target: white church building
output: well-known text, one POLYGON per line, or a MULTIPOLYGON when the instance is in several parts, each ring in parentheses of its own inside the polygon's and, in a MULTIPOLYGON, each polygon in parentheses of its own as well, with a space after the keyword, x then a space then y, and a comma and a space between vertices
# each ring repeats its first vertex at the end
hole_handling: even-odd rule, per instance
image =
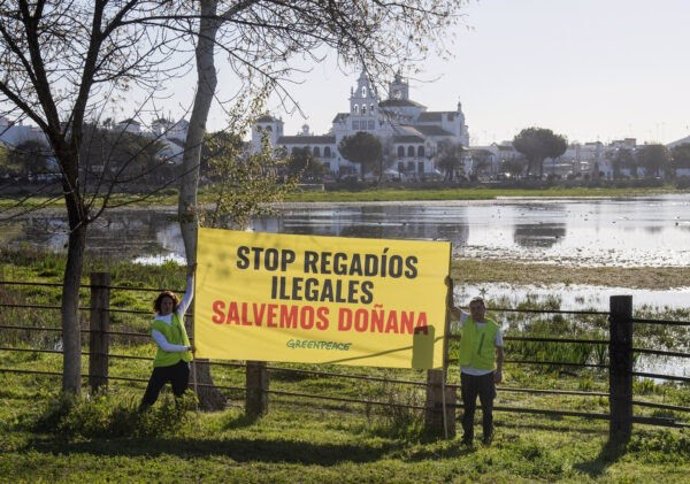
POLYGON ((267 136, 272 146, 276 148, 281 147, 290 153, 297 148, 308 148, 326 167, 335 176, 359 173, 360 166, 344 158, 337 149, 342 139, 361 131, 373 134, 381 141, 389 169, 405 177, 422 178, 431 174, 438 174, 435 164, 435 158, 440 144, 444 142, 460 144, 464 147, 469 146, 469 134, 460 102, 454 111, 428 111, 427 107, 409 98, 409 84, 399 75, 389 84, 388 98, 381 102, 364 71, 358 79, 356 87, 351 88, 349 100, 349 111, 336 114, 332 122, 332 127, 326 135, 314 135, 309 132, 308 126, 304 126, 301 133, 293 136, 285 136, 283 129, 283 121, 270 115, 261 116, 252 128, 252 149, 258 151, 263 135, 267 136))

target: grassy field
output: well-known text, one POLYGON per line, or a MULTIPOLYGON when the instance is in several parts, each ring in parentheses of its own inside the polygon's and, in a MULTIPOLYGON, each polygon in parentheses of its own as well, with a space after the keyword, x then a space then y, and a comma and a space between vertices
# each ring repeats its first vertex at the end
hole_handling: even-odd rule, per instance
POLYGON ((662 194, 667 193, 683 193, 672 186, 668 186, 644 188, 595 188, 554 186, 547 188, 494 188, 482 186, 465 188, 413 189, 375 188, 359 191, 347 191, 321 192, 311 191, 294 193, 288 197, 286 201, 305 202, 344 202, 377 201, 472 200, 491 200, 501 197, 551 198, 564 197, 629 197, 662 194))
POLYGON ((366 415, 362 408, 328 408, 318 404, 273 402, 268 415, 256 421, 248 421, 237 407, 214 413, 178 412, 170 402, 161 402, 146 418, 135 415, 126 399, 135 397, 118 388, 115 396, 79 403, 67 416, 58 421, 59 431, 45 429, 49 392, 39 389, 39 380, 29 383, 0 376, 4 387, 0 394, 0 475, 5 482, 118 482, 356 483, 537 482, 687 482, 690 471, 690 433, 638 426, 625 453, 610 452, 606 446, 607 425, 603 422, 566 418, 535 418, 497 412, 496 437, 491 447, 464 447, 459 440, 431 440, 412 430, 392 428, 382 415, 366 415))
MULTIPOLYGON (((417 483, 422 482, 690 482, 690 431, 637 425, 625 453, 607 448, 608 422, 601 420, 496 412, 496 436, 492 447, 464 447, 458 438, 438 441, 425 435, 420 411, 386 405, 359 404, 271 394, 269 414, 253 422, 243 416, 243 392, 225 389, 230 405, 224 412, 200 413, 189 400, 178 409, 167 396, 146 415, 135 412, 144 384, 113 381, 107 395, 86 397, 67 407, 59 398, 60 377, 0 372, 0 482, 335 482, 417 483)), ((506 364, 505 379, 495 405, 601 413, 608 413, 608 398, 514 392, 513 388, 606 392, 606 371, 506 364)), ((271 390, 367 400, 402 405, 424 405, 423 389, 391 381, 383 383, 290 372, 291 368, 424 381, 423 372, 363 368, 274 365, 284 369, 271 372, 271 390)), ((507 334, 566 334, 585 337, 601 337, 606 317, 569 318, 558 314, 529 318, 515 314, 506 316, 507 334)), ((144 268, 124 262, 89 260, 87 270, 107 270, 113 274, 113 284, 144 288, 166 287, 181 288, 184 270, 174 265, 144 268)), ((64 261, 60 256, 32 252, 10 253, 0 251, 0 279, 51 282, 61 280, 64 261)), ((509 357, 598 361, 607 356, 580 345, 513 344, 506 349, 509 357)), ((147 327, 150 292, 112 291, 112 306, 141 311, 145 314, 114 313, 113 329, 142 331, 147 327)), ((690 386, 637 381, 633 392, 638 400, 690 407, 690 386)), ((0 351, 0 367, 36 371, 60 371, 60 354, 0 351)), ((3 303, 59 305, 59 289, 0 286, 0 299, 3 303)), ((0 314, 0 324, 58 326, 58 313, 5 307, 0 314)), ((0 346, 54 348, 56 335, 4 330, 0 335, 0 346)), ((462 260, 462 282, 490 281, 499 274, 519 274, 526 266, 485 266, 462 260)), ((112 359, 111 376, 146 379, 150 370, 149 361, 112 359)), ((641 344, 669 345, 690 341, 687 330, 676 328, 674 333, 649 329, 639 335, 641 344)), ((151 357, 152 345, 145 339, 114 339, 112 353, 151 357)), ((216 385, 240 388, 245 382, 242 368, 215 368, 213 374, 216 385)), ((635 414, 689 420, 688 413, 635 406, 635 414)), ((648 284, 674 285, 676 274, 662 271, 656 277, 631 274, 631 280, 643 279, 648 284)), ((549 282, 549 270, 528 267, 531 282, 549 282)), ((551 303, 531 309, 558 309, 556 297, 551 303)), ((449 372, 449 383, 458 383, 457 370, 449 372)), ((584 272, 576 278, 594 278, 584 272)))
MULTIPOLYGON (((554 186, 547 188, 505 188, 481 186, 460 188, 445 188, 423 189, 376 187, 354 190, 324 191, 297 191, 288 195, 285 202, 356 202, 379 201, 472 200, 492 200, 501 197, 517 197, 540 198, 567 197, 629 197, 688 192, 671 185, 655 187, 628 187, 624 188, 604 187, 572 187, 554 186)), ((143 201, 141 196, 114 194, 109 205, 125 204, 135 206, 178 206, 177 189, 167 189, 159 193, 148 195, 143 201)), ((59 196, 50 198, 34 196, 23 201, 24 206, 43 207, 64 207, 64 200, 59 196)), ((17 204, 17 197, 0 197, 0 209, 12 207, 17 204)), ((210 193, 203 186, 198 194, 200 203, 212 202, 210 193)))

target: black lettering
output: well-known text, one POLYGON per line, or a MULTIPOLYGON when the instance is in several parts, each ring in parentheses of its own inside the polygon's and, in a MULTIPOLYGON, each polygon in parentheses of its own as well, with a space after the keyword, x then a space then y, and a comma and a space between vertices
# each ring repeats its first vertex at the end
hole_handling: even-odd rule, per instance
POLYGON ((407 268, 405 272, 405 276, 409 279, 413 279, 417 277, 418 271, 416 265, 418 261, 417 256, 408 256, 405 260, 405 264, 407 268))
POLYGON ((364 281, 361 285, 361 289, 362 295, 359 301, 363 304, 370 304, 373 300, 373 288, 374 286, 372 281, 364 281))
POLYGON ((289 249, 285 249, 282 251, 281 264, 281 271, 285 272, 287 270, 287 266, 295 261, 296 257, 296 255, 294 251, 289 249))
POLYGON ((305 281, 305 300, 310 301, 317 301, 319 298, 319 283, 318 279, 312 278, 307 278, 305 281))
POLYGON ((237 249, 237 255, 238 259, 236 263, 238 269, 247 269, 249 266, 249 259, 246 257, 250 250, 248 246, 239 246, 237 249))
POLYGON ((261 268, 261 253, 263 252, 263 248, 259 247, 252 247, 251 249, 254 253, 254 270, 257 270, 261 268))
MULTIPOLYGON (((364 271, 364 275, 368 277, 376 276, 378 273, 378 258, 374 255, 370 254, 366 254, 365 257, 364 271)), ((385 276, 385 274, 382 275, 385 276)))
POLYGON ((333 272, 337 275, 346 275, 348 272, 347 254, 343 253, 335 253, 333 257, 333 272))
POLYGON ((304 265, 304 273, 319 273, 316 265, 318 261, 319 257, 318 253, 311 251, 305 251, 304 256, 305 256, 304 265))
POLYGON ((349 275, 352 276, 354 275, 359 276, 363 275, 362 271, 361 254, 353 254, 350 264, 349 275))
POLYGON ((298 301, 302 300, 302 284, 303 280, 304 279, 296 277, 292 279, 292 289, 291 293, 292 295, 291 299, 294 300, 298 301))
POLYGON ((321 255, 321 274, 330 274, 332 273, 331 266, 331 261, 332 253, 328 252, 322 252, 321 255))
POLYGON ((395 255, 390 257, 388 271, 390 277, 394 278, 398 278, 402 276, 402 269, 403 261, 401 256, 395 255))
POLYGON ((270 248, 266 250, 264 258, 264 265, 265 269, 270 271, 274 271, 278 268, 279 264, 278 251, 274 248, 270 248))

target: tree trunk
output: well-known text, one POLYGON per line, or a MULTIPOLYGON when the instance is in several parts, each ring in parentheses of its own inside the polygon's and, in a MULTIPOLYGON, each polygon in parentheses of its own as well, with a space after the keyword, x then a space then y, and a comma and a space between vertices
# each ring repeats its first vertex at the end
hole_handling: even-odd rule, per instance
POLYGON ((76 177, 70 177, 74 180, 71 184, 65 181, 64 186, 71 186, 73 190, 65 190, 65 195, 70 231, 68 242, 68 250, 62 292, 61 312, 63 347, 63 375, 62 390, 67 393, 79 395, 81 387, 81 338, 78 308, 79 308, 79 292, 84 260, 84 254, 86 242, 86 216, 83 201, 76 187, 76 177))
MULTIPOLYGON (((199 218, 198 220, 197 198, 201 149, 205 133, 206 122, 217 84, 217 78, 214 60, 214 48, 216 36, 220 23, 212 18, 216 16, 217 0, 202 0, 200 4, 201 16, 196 54, 198 82, 186 140, 182 166, 183 172, 181 180, 178 213, 187 261, 191 266, 196 260, 196 246, 199 218)), ((219 390, 212 386, 199 387, 198 394, 201 408, 205 410, 222 410, 225 406, 225 398, 219 390)), ((198 384, 213 385, 209 366, 202 363, 195 368, 198 384)))
POLYGON ((63 343, 63 377, 62 388, 64 392, 79 395, 81 387, 81 336, 78 310, 79 304, 79 292, 80 282, 83 266, 85 239, 86 228, 82 226, 73 231, 69 237, 68 253, 63 285, 61 311, 63 343))

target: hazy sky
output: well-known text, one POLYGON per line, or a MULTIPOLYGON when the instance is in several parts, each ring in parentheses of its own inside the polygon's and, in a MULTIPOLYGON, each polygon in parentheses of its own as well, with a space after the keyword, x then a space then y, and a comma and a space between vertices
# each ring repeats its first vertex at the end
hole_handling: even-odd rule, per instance
MULTIPOLYGON (((659 141, 666 143, 690 135, 690 0, 470 0, 466 7, 465 25, 458 28, 454 49, 456 58, 446 62, 430 58, 424 65, 423 77, 434 82, 411 81, 410 97, 433 110, 453 110, 460 99, 474 145, 510 139, 522 128, 533 126, 549 128, 573 141, 608 141, 625 137, 636 137, 638 142, 659 141)), ((292 91, 308 118, 284 113, 273 103, 273 114, 283 117, 287 134, 295 134, 306 122, 315 134, 325 134, 336 112, 348 111, 350 87, 356 84, 357 73, 345 74, 338 70, 333 59, 329 58, 324 64, 315 66, 292 91)), ((222 128, 223 115, 215 111, 208 128, 222 128)))

